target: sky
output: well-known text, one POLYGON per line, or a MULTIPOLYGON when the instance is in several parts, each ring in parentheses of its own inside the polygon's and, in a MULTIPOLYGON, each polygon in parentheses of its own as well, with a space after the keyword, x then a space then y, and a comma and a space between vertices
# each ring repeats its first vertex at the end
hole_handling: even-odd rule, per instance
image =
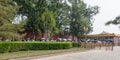
POLYGON ((118 24, 118 26, 114 25, 112 25, 106 26, 105 23, 110 20, 112 20, 116 17, 120 15, 120 0, 84 0, 84 2, 91 6, 96 6, 96 5, 100 7, 100 11, 99 14, 98 14, 95 16, 94 17, 95 20, 93 24, 93 32, 90 34, 97 34, 102 32, 103 31, 107 31, 105 32, 120 34, 120 29, 118 24))

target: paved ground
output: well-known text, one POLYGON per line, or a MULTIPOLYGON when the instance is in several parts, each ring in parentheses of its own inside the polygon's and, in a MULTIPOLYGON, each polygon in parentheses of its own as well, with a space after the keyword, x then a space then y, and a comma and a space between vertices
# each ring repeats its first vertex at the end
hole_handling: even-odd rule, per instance
POLYGON ((40 58, 30 59, 31 60, 120 60, 120 47, 116 46, 116 48, 115 46, 113 51, 109 50, 106 51, 105 49, 99 50, 100 49, 91 50, 86 52, 82 52, 72 53, 61 55, 53 56, 40 58))

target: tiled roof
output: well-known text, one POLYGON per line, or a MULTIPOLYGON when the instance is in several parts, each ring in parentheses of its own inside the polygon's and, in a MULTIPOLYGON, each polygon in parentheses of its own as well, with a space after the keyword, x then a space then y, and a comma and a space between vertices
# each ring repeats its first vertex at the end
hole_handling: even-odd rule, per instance
POLYGON ((92 34, 81 36, 84 37, 86 36, 87 37, 120 37, 120 35, 118 34, 110 33, 103 31, 102 33, 98 34, 92 34))

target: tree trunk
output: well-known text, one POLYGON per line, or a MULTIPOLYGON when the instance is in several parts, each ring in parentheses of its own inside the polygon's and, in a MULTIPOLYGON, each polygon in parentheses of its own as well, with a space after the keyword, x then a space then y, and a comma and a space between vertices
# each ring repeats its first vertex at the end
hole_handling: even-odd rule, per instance
POLYGON ((72 40, 75 41, 74 38, 73 34, 72 36, 72 40))
POLYGON ((34 34, 33 39, 36 40, 36 35, 33 31, 33 36, 34 34))

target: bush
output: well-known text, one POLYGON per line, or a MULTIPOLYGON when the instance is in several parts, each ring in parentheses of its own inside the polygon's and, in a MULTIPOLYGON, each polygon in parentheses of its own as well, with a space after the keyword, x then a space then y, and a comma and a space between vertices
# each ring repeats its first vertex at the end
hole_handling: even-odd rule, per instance
POLYGON ((73 42, 72 45, 74 47, 80 47, 80 43, 76 42, 73 42))
POLYGON ((32 50, 53 50, 64 49, 68 49, 72 48, 72 43, 70 42, 0 42, 0 53, 13 52, 21 51, 32 50))
POLYGON ((63 49, 69 49, 73 47, 71 42, 67 42, 62 44, 63 45, 63 49))
POLYGON ((30 44, 28 43, 16 42, 11 42, 10 44, 10 48, 9 52, 12 52, 23 51, 29 50, 30 46, 30 44))
POLYGON ((63 43, 49 43, 49 48, 50 50, 54 50, 63 49, 63 43))
POLYGON ((20 43, 10 43, 10 48, 9 52, 15 52, 20 51, 22 47, 21 48, 22 44, 20 43))
POLYGON ((30 50, 32 45, 31 43, 26 42, 22 43, 21 41, 21 46, 22 44, 21 48, 22 46, 21 51, 23 51, 30 50))
POLYGON ((42 42, 38 43, 37 42, 35 43, 30 43, 31 47, 30 46, 30 50, 49 50, 49 44, 47 43, 40 43, 42 42))
POLYGON ((0 53, 4 53, 9 52, 10 47, 10 43, 0 43, 0 53))

